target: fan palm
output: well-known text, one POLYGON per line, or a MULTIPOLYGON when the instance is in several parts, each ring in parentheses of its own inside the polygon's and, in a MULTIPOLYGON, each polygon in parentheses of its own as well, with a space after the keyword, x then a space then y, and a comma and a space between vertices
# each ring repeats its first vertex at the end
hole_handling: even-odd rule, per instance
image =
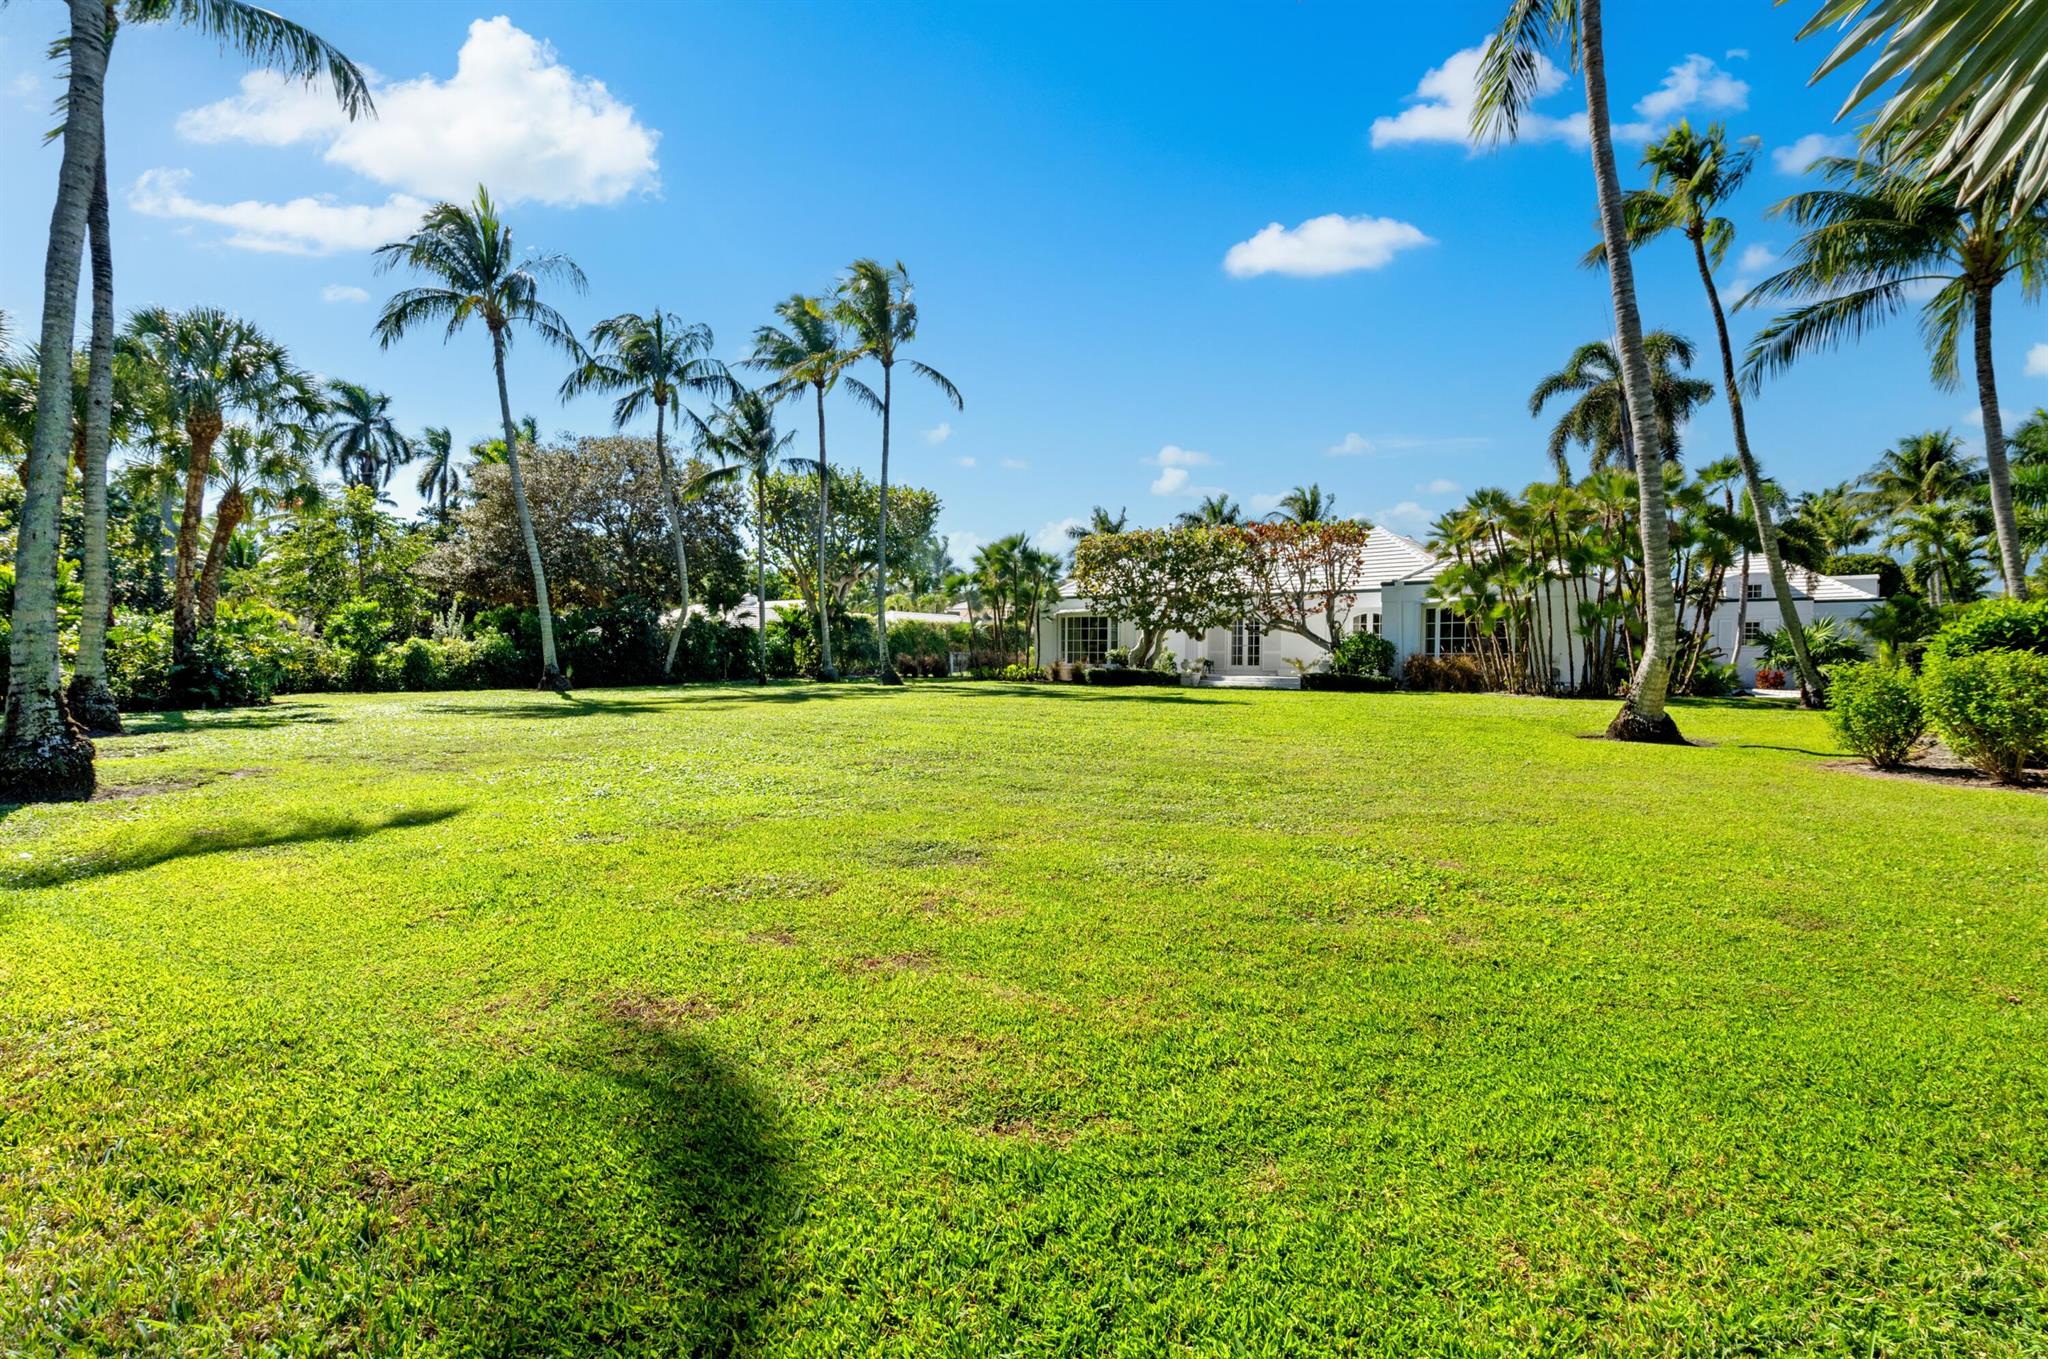
POLYGON ((767 390, 778 399, 799 398, 808 387, 815 399, 818 451, 814 464, 818 484, 817 539, 819 597, 816 602, 821 652, 821 678, 837 678, 832 656, 829 615, 821 592, 826 570, 830 472, 826 441, 825 398, 857 356, 844 345, 841 324, 823 298, 794 294, 774 308, 784 326, 763 325, 755 331, 753 352, 745 365, 775 374, 767 390))
POLYGON ((774 400, 766 392, 730 382, 728 405, 716 410, 708 422, 685 408, 684 413, 693 426, 697 448, 714 464, 691 480, 690 491, 745 478, 750 482, 754 501, 754 527, 756 576, 758 681, 765 684, 768 677, 766 638, 769 619, 765 584, 766 522, 766 490, 768 481, 796 433, 777 435, 774 423, 774 400))
POLYGON ((445 427, 427 427, 414 443, 424 464, 416 483, 418 494, 433 505, 432 514, 437 523, 444 526, 448 523, 450 501, 459 486, 460 472, 454 461, 454 448, 451 429, 445 427))
POLYGON ((2005 588, 2017 598, 2026 593, 1993 360, 1993 299, 1999 284, 2016 275, 2026 297, 2034 297, 2048 271, 2048 204, 2036 203, 2016 212, 2002 198, 1963 203, 1955 185, 1838 157, 1818 162, 1831 187, 1791 196, 1772 209, 1804 229, 1787 268, 1759 283, 1738 306, 1770 299, 1811 299, 1775 318, 1758 333, 1745 360, 1745 377, 1753 389, 1765 374, 1784 369, 1806 352, 1832 347, 1905 310, 1923 284, 1938 288, 1920 309, 1920 329, 1930 351, 1932 380, 1943 389, 1958 385, 1963 335, 1970 337, 1984 438, 1993 523, 2005 588))
POLYGON ((211 470, 221 489, 215 511, 213 530, 200 574, 196 597, 200 626, 213 626, 223 574, 235 535, 255 510, 271 505, 305 504, 319 496, 311 452, 319 445, 316 435, 306 426, 270 420, 255 426, 238 422, 224 427, 211 470))
MULTIPOLYGON (((900 262, 888 267, 873 259, 856 260, 840 284, 833 314, 852 339, 851 352, 854 361, 871 359, 883 369, 880 393, 854 377, 845 379, 850 390, 881 417, 882 432, 879 513, 876 556, 877 641, 879 652, 878 679, 885 684, 901 683, 894 670, 888 646, 887 593, 889 458, 894 369, 900 348, 916 337, 919 315, 908 273, 900 262)), ((901 360, 913 373, 931 382, 956 409, 964 408, 961 395, 952 382, 936 370, 916 360, 901 360)))
POLYGON ((1632 250, 1671 232, 1682 234, 1689 243, 1714 322, 1737 459, 1757 537, 1779 609, 1783 629, 1801 679, 1802 694, 1815 703, 1823 696, 1825 681, 1809 654, 1759 468, 1751 450, 1728 325, 1714 275, 1734 237, 1734 223, 1717 212, 1740 188, 1750 174, 1755 152, 1754 144, 1729 145, 1723 124, 1715 123, 1699 134, 1683 119, 1661 139, 1645 147, 1642 160, 1651 171, 1650 187, 1627 194, 1623 211, 1632 250))
POLYGON ((668 512, 680 588, 680 609, 665 660, 664 675, 670 674, 690 612, 689 570, 679 486, 666 449, 666 420, 671 404, 679 408, 684 393, 726 391, 730 381, 725 365, 711 355, 714 334, 706 324, 685 324, 676 315, 657 308, 648 314, 624 313, 598 323, 590 331, 591 351, 563 382, 560 395, 565 399, 590 391, 617 394, 613 409, 614 426, 621 429, 652 405, 654 411, 656 467, 663 499, 668 512))
POLYGON ((333 379, 326 385, 328 420, 318 434, 320 456, 339 470, 345 485, 362 485, 375 491, 387 487, 395 469, 412 458, 412 446, 389 415, 390 397, 344 379, 333 379))
MULTIPOLYGON (((1533 419, 1555 398, 1575 393, 1578 399, 1565 409, 1552 430, 1547 448, 1561 484, 1571 480, 1567 449, 1574 443, 1588 450, 1590 470, 1599 471, 1615 460, 1627 471, 1636 471, 1638 443, 1621 374, 1621 364, 1613 346, 1604 340, 1578 346, 1562 368, 1544 377, 1530 394, 1529 407, 1533 419)), ((1693 344, 1683 336, 1659 329, 1642 337, 1663 460, 1677 460, 1682 450, 1678 432, 1698 406, 1712 399, 1713 384, 1684 374, 1696 358, 1693 344)))
MULTIPOLYGON (((1622 196, 1614 159, 1604 60, 1602 0, 1511 0, 1500 27, 1483 50, 1473 111, 1473 131, 1496 140, 1513 138, 1521 114, 1544 85, 1543 48, 1563 45, 1583 71, 1595 186, 1615 321, 1617 362, 1632 430, 1653 429, 1658 416, 1628 251, 1622 196)), ((1645 641, 1625 705, 1609 727, 1609 735, 1630 740, 1679 740, 1665 704, 1676 647, 1676 607, 1671 585, 1669 527, 1662 476, 1637 476, 1647 601, 1645 641)))
POLYGON ((1319 484, 1313 483, 1306 486, 1297 486, 1284 495, 1270 518, 1297 524, 1306 524, 1332 522, 1336 519, 1335 507, 1336 495, 1323 491, 1319 484))
POLYGON ((214 447, 230 412, 241 411, 264 419, 311 420, 324 408, 310 377, 294 368, 284 348, 255 327, 218 309, 202 307, 177 314, 158 307, 137 314, 130 320, 123 342, 148 373, 150 389, 163 404, 167 420, 182 427, 186 438, 185 484, 174 559, 173 610, 174 654, 181 659, 188 652, 198 625, 196 590, 205 495, 214 447))
POLYGON ((559 279, 580 292, 588 285, 581 270, 565 254, 516 255, 511 230, 482 186, 468 205, 441 202, 428 210, 416 231, 405 240, 380 246, 375 253, 382 271, 402 264, 438 282, 401 290, 387 302, 374 328, 381 346, 388 348, 410 331, 431 322, 445 322, 444 342, 473 318, 483 321, 490 339, 503 428, 509 481, 534 583, 542 647, 542 687, 566 690, 558 664, 546 574, 525 493, 505 372, 505 356, 517 327, 526 329, 580 360, 582 353, 569 322, 540 296, 546 283, 559 279))

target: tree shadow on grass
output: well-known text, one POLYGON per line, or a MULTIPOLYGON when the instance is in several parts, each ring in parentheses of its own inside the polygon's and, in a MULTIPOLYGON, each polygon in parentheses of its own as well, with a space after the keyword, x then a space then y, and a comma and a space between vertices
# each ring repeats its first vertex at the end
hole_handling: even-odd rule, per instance
POLYGON ((1025 697, 1057 700, 1103 702, 1136 702, 1170 704, 1239 705, 1253 701, 1239 696, 1224 697, 1221 690, 1205 689, 1189 691, 1178 686, 1096 686, 1062 683, 965 682, 949 686, 947 692, 977 698, 1004 697, 1025 697))
POLYGON ((479 1188, 482 1199, 457 1206, 450 1264, 464 1279, 452 1311, 437 1318, 442 1338, 460 1352, 489 1355, 583 1354, 736 1355, 750 1352, 781 1294, 772 1254, 796 1200, 773 1105, 744 1071, 692 1030, 693 1021, 665 1002, 612 1001, 595 1040, 568 1058, 570 1066, 596 1079, 587 1094, 528 1111, 566 1139, 561 1150, 539 1150, 546 1164, 514 1165, 479 1188), (595 1144, 614 1148, 613 1157, 590 1157, 578 1149, 595 1144), (622 1168, 593 1179, 588 1168, 608 1162, 622 1168))
POLYGON ((123 714, 123 731, 120 735, 96 739, 117 742, 129 737, 197 731, 261 730, 285 726, 328 725, 342 720, 335 716, 298 705, 284 704, 242 709, 210 709, 131 713, 123 714))
POLYGON ((345 841, 381 831, 433 824, 462 813, 464 805, 404 810, 380 816, 322 814, 246 822, 226 828, 131 833, 107 850, 28 864, 0 879, 13 888, 43 888, 141 870, 177 859, 320 841, 345 841))

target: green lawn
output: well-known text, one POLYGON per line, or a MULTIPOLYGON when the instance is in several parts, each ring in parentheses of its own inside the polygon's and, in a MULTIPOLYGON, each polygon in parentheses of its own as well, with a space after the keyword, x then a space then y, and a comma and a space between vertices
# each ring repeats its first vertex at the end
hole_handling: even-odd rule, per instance
POLYGON ((2048 798, 1847 774, 1819 718, 1775 707, 1683 706, 1691 750, 1591 742, 1610 706, 1504 698, 948 685, 339 697, 229 714, 147 717, 101 748, 108 801, 11 811, 0 836, 0 1353, 921 1354, 1722 1353, 2017 1354, 2048 1352, 2048 798))

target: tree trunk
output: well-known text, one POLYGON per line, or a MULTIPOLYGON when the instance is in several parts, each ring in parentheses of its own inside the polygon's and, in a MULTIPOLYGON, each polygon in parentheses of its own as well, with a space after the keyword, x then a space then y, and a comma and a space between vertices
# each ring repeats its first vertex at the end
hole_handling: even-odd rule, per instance
POLYGON ((1751 568, 1750 553, 1745 545, 1741 557, 1741 582, 1738 592, 1738 606, 1734 639, 1734 649, 1732 659, 1736 666, 1739 681, 1740 654, 1744 644, 1748 595, 1748 578, 1751 568))
POLYGON ((518 431, 512 416, 505 373, 505 348, 502 332, 493 327, 492 334, 495 373, 500 403, 509 481, 535 587, 543 664, 540 687, 557 692, 566 692, 568 688, 558 666, 549 593, 541 554, 525 494, 518 453, 518 431))
POLYGON ((2020 547, 2009 467, 1997 394, 1992 349, 1992 309, 1994 286, 1988 282, 1977 284, 1974 311, 1974 359, 1984 431, 1986 460, 1995 538, 1998 544, 2002 578, 2009 597, 2026 599, 2025 556, 2020 547))
MULTIPOLYGON (((1803 626, 1798 617, 1792 588, 1783 562, 1774 519, 1766 499, 1763 482, 1747 438, 1745 414, 1724 313, 1697 223, 1692 238, 1697 268, 1705 287, 1716 328, 1737 457, 1752 510, 1753 520, 1788 640, 1792 645, 1801 682, 1802 698, 1814 707, 1824 702, 1825 680, 1811 660, 1803 626)), ((1745 549, 1741 593, 1746 611, 1748 555, 1745 549)), ((1739 657, 1741 612, 1739 615, 1737 643, 1739 657)))
POLYGON ((901 684, 901 680, 895 671, 889 645, 886 598, 887 575, 886 570, 887 548, 890 435, 892 392, 892 364, 884 364, 884 389, 882 407, 882 437, 876 571, 876 607, 878 662, 878 682, 887 685, 901 684))
POLYGON ((186 418, 189 450, 175 552, 173 594, 173 665, 185 659, 197 630, 196 590, 205 488, 210 472, 212 448, 224 425, 220 411, 208 409, 189 412, 186 418))
POLYGON ((769 623, 768 603, 765 592, 765 475, 756 475, 754 479, 756 506, 755 528, 756 542, 757 656, 758 672, 757 683, 765 685, 769 682, 766 645, 766 634, 769 623))
POLYGON ((829 615, 825 597, 825 581, 827 568, 829 509, 829 466, 827 458, 824 403, 825 387, 820 383, 815 385, 818 432, 818 478, 817 583, 815 591, 818 613, 821 654, 820 678, 827 681, 836 680, 837 674, 832 655, 829 615))
POLYGON ((111 577, 109 557, 107 471, 110 447, 115 322, 106 160, 102 147, 88 217, 92 279, 92 315, 82 475, 84 515, 82 553, 83 598, 74 674, 66 694, 73 717, 95 736, 121 733, 120 714, 106 678, 105 647, 111 608, 111 577))
POLYGON ((36 417, 18 529, 8 689, 0 745, 0 798, 22 801, 81 800, 90 797, 95 784, 93 745, 69 717, 58 676, 58 627, 56 597, 59 519, 73 424, 72 350, 79 280, 90 206, 102 144, 106 30, 105 0, 70 0, 69 78, 61 169, 46 251, 36 417))
POLYGON ((1650 369, 1645 353, 1611 137, 1604 65, 1601 0, 1580 0, 1580 31, 1589 121, 1588 125, 1602 233, 1606 253, 1629 424, 1637 439, 1637 471, 1647 604, 1644 647, 1623 707, 1609 726, 1608 735, 1622 740, 1678 742, 1682 739, 1664 707, 1676 644, 1676 617, 1670 570, 1669 530, 1662 470, 1663 443, 1652 398, 1650 369))
POLYGON ((210 629, 215 623, 220 587, 233 535, 245 519, 248 508, 247 495, 237 485, 226 492, 217 506, 215 523, 196 591, 196 604, 199 626, 210 629))
POLYGON ((681 601, 681 607, 664 662, 664 678, 671 677, 680 642, 689 621, 690 598, 682 506, 667 454, 665 443, 665 401, 657 400, 657 422, 655 436, 655 450, 661 490, 670 515, 672 540, 676 555, 681 601))

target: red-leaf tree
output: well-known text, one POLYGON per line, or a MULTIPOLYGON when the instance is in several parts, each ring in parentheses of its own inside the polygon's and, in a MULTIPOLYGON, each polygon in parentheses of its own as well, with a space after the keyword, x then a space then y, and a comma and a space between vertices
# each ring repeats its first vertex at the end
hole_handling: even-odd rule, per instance
POLYGON ((1359 519, 1308 523, 1279 522, 1250 524, 1235 531, 1243 537, 1250 612, 1271 628, 1292 632, 1333 652, 1346 635, 1348 618, 1363 584, 1361 565, 1371 525, 1359 519))
POLYGON ((1182 527, 1117 533, 1094 533, 1080 540, 1075 549, 1074 578, 1078 588, 1101 612, 1136 625, 1141 637, 1132 655, 1132 665, 1147 666, 1164 635, 1177 631, 1196 636, 1254 612, 1247 593, 1248 537, 1233 528, 1182 527))

